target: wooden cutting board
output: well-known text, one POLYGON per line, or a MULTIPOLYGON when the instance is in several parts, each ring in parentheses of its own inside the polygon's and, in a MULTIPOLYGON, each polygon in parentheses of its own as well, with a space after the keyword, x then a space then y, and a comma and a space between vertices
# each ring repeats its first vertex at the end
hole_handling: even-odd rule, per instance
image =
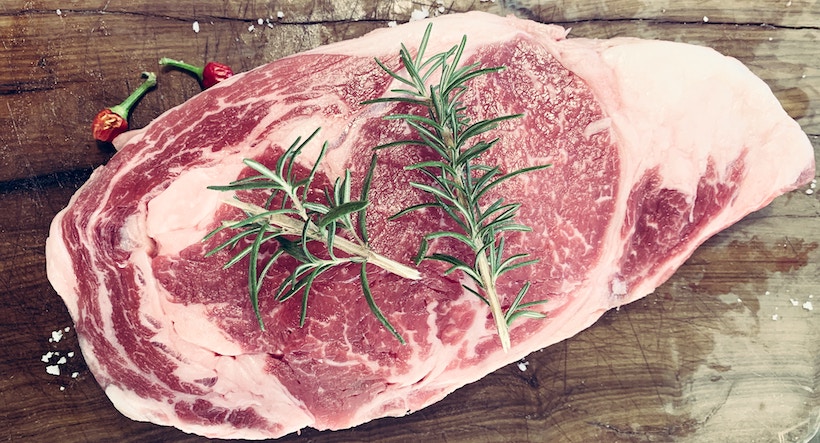
MULTIPOLYGON (((158 69, 157 60, 164 55, 192 61, 219 60, 243 71, 280 57, 409 19, 411 11, 425 6, 431 14, 478 9, 573 27, 572 36, 598 37, 631 36, 705 44, 740 59, 765 81, 811 138, 817 154, 820 144, 820 2, 789 0, 577 1, 419 1, 336 0, 289 1, 189 0, 170 2, 99 0, 3 0, 0 10, 0 360, 0 440, 33 442, 144 441, 206 441, 171 428, 130 421, 113 408, 86 367, 66 309, 46 279, 44 249, 49 223, 93 170, 114 154, 93 141, 87 128, 96 111, 119 102, 139 83, 139 71, 158 69), (47 374, 47 366, 57 366, 60 375, 47 374)), ((808 186, 784 196, 706 242, 670 280, 649 297, 606 314, 598 323, 575 337, 538 352, 448 396, 444 401, 406 417, 382 419, 339 433, 308 430, 280 441, 631 442, 777 442, 808 441, 820 426, 820 201, 808 186)), ((200 91, 194 80, 180 72, 162 73, 160 87, 141 102, 130 120, 137 128, 200 91)))

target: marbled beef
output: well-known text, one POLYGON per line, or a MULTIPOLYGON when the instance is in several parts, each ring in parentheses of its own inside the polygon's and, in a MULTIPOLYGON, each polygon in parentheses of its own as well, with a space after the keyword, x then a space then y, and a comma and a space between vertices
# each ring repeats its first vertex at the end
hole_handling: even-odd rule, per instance
MULTIPOLYGON (((250 157, 269 165, 298 136, 306 136, 319 126, 330 149, 316 179, 328 184, 348 167, 360 181, 374 146, 410 135, 405 124, 380 118, 395 110, 388 104, 362 106, 361 101, 392 94, 393 80, 374 64, 374 56, 398 69, 398 44, 417 45, 427 23, 416 22, 291 56, 236 76, 172 109, 143 129, 119 140, 122 149, 91 177, 54 221, 47 244, 48 277, 70 310, 86 362, 114 405, 125 415, 212 437, 262 438, 282 436, 308 426, 323 429, 347 428, 379 417, 406 415, 441 399, 450 392, 532 352, 576 334, 610 309, 652 293, 707 238, 814 176, 813 152, 806 136, 786 114, 765 84, 737 61, 700 46, 622 38, 602 41, 567 37, 563 28, 473 12, 436 18, 428 55, 449 48, 467 34, 466 61, 508 69, 475 80, 464 99, 475 119, 520 112, 526 117, 505 123, 492 134, 502 139, 484 161, 509 169, 551 162, 554 167, 517 178, 498 191, 509 200, 521 202, 520 221, 534 228, 532 233, 510 237, 509 250, 528 252, 541 260, 500 282, 502 301, 508 304, 523 279, 533 282, 529 297, 549 299, 541 308, 548 318, 514 323, 511 352, 502 352, 486 305, 460 287, 459 275, 442 276, 440 263, 423 262, 421 281, 406 280, 373 268, 370 278, 375 300, 408 342, 403 346, 373 318, 359 288, 356 268, 330 271, 314 285, 306 325, 298 326, 299 301, 275 302, 270 296, 284 273, 273 269, 259 301, 268 331, 258 328, 247 294, 247 266, 221 269, 230 252, 204 259, 203 253, 215 245, 199 241, 222 220, 240 217, 239 211, 220 202, 224 196, 205 187, 227 183, 248 172, 240 160, 250 157)), ((368 219, 373 249, 399 262, 410 263, 421 236, 446 220, 433 210, 390 221, 386 217, 425 198, 406 184, 413 177, 401 167, 431 156, 423 148, 383 150, 372 188, 368 219)), ((305 155, 305 167, 321 145, 315 142, 305 155)))

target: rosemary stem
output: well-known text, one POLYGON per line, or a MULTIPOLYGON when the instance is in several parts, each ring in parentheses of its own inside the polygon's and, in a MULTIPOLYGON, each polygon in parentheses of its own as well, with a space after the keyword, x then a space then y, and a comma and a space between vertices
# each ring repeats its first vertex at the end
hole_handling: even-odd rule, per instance
MULTIPOLYGON (((474 251, 483 251, 476 256, 476 263, 482 282, 484 292, 490 307, 493 318, 502 347, 505 352, 509 351, 511 345, 508 327, 505 316, 501 308, 500 302, 496 288, 496 283, 484 249, 485 244, 480 235, 477 235, 479 228, 470 224, 471 231, 470 236, 475 246, 474 251)), ((453 139, 451 134, 446 134, 445 140, 448 142, 452 158, 451 161, 457 157, 458 151, 454 144, 453 139)), ((463 193, 459 192, 457 196, 460 204, 466 208, 470 207, 466 197, 463 193)), ((454 178, 458 184, 458 188, 464 189, 464 178, 459 175, 454 178)))
MULTIPOLYGON (((499 298, 496 289, 496 283, 492 277, 492 273, 485 254, 483 252, 477 256, 477 265, 484 285, 486 297, 490 305, 491 311, 502 347, 505 352, 509 351, 511 345, 510 342, 509 330, 504 313, 501 308, 499 298)), ((483 248, 483 243, 480 238, 476 238, 477 245, 483 248)))
MULTIPOLYGON (((351 255, 357 256, 363 261, 374 265, 384 270, 401 277, 416 280, 422 279, 418 270, 395 261, 377 253, 366 247, 338 236, 334 239, 333 246, 351 255)), ((289 234, 301 235, 305 222, 296 219, 283 214, 273 214, 267 218, 270 224, 279 228, 289 234)), ((254 215, 266 212, 263 207, 232 199, 223 201, 228 205, 236 207, 254 215)), ((321 230, 314 226, 309 226, 307 234, 310 239, 327 242, 321 230)))

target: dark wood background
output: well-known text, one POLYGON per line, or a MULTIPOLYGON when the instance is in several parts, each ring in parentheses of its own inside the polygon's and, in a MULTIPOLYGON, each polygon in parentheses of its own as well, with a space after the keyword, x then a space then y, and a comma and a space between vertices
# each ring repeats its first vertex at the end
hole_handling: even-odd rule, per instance
MULTIPOLYGON (((814 0, 594 1, 554 0, 443 1, 315 0, 310 1, 210 0, 153 1, 145 0, 2 0, 0 7, 0 371, 0 440, 33 442, 143 441, 205 441, 174 429, 130 421, 115 410, 87 370, 71 328, 60 341, 48 341, 53 331, 72 326, 66 309, 46 279, 44 245, 50 221, 97 166, 105 163, 114 153, 92 141, 88 127, 96 111, 119 102, 139 83, 139 71, 158 69, 157 60, 164 55, 192 61, 219 60, 243 71, 286 55, 407 20, 412 9, 451 12, 475 9, 521 16, 574 28, 571 36, 597 37, 636 36, 708 45, 740 59, 767 82, 788 111, 810 135, 816 152, 820 151, 820 5, 814 0), (58 377, 45 372, 61 356, 67 358, 58 377)), ((820 202, 804 186, 707 241, 670 280, 649 297, 607 314, 593 327, 570 339, 527 357, 523 372, 515 363, 451 395, 439 403, 404 418, 385 418, 346 431, 320 432, 309 429, 280 441, 622 442, 677 441, 775 442, 807 440, 820 426, 820 202)), ((200 91, 193 79, 177 71, 160 74, 161 87, 141 101, 130 121, 137 128, 200 91)))

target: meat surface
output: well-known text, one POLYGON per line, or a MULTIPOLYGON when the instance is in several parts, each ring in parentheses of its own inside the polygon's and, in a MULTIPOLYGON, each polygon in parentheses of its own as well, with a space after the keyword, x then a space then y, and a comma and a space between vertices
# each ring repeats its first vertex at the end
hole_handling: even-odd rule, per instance
MULTIPOLYGON (((118 140, 121 150, 92 176, 53 221, 46 247, 48 277, 73 317, 86 363, 115 406, 126 416, 212 437, 258 439, 282 436, 308 426, 320 429, 343 429, 383 416, 402 416, 436 402, 454 390, 528 354, 577 334, 610 309, 646 296, 667 279, 707 238, 814 177, 813 151, 806 136, 781 107, 766 85, 737 61, 700 46, 622 38, 610 40, 567 38, 563 28, 507 17, 472 13, 435 18, 428 55, 445 50, 467 35, 465 62, 508 68, 475 80, 463 100, 476 119, 515 113, 526 114, 492 131, 502 140, 483 160, 507 170, 551 162, 553 167, 513 179, 496 192, 509 201, 522 202, 519 218, 534 231, 509 237, 507 250, 530 253, 541 261, 500 281, 502 304, 509 305, 522 281, 533 283, 527 299, 549 299, 538 307, 548 318, 513 323, 511 351, 502 351, 487 306, 462 288, 460 275, 442 276, 443 265, 428 260, 419 266, 423 278, 415 282, 372 268, 369 281, 377 304, 408 343, 403 346, 374 318, 362 296, 355 267, 331 270, 313 285, 306 324, 299 328, 299 301, 276 302, 271 295, 287 271, 273 268, 261 292, 260 307, 268 330, 260 331, 247 295, 247 265, 221 269, 231 252, 203 257, 216 243, 200 240, 222 221, 239 218, 242 212, 223 203, 223 193, 205 189, 250 174, 241 160, 248 157, 270 166, 293 140, 321 127, 320 138, 330 144, 316 181, 329 184, 349 167, 359 185, 374 146, 411 135, 405 124, 380 118, 397 110, 394 104, 361 105, 364 100, 392 95, 393 79, 375 66, 374 56, 397 69, 399 44, 415 49, 427 23, 415 22, 286 58, 233 77, 160 116, 147 127, 118 140)), ((372 249, 397 261, 410 264, 423 234, 447 220, 434 210, 388 221, 390 214, 427 199, 406 183, 422 178, 401 168, 432 156, 421 147, 382 150, 373 181, 368 218, 372 249)), ((319 149, 319 142, 308 145, 302 166, 309 168, 319 149)), ((432 245, 442 251, 450 246, 443 240, 432 245)))

